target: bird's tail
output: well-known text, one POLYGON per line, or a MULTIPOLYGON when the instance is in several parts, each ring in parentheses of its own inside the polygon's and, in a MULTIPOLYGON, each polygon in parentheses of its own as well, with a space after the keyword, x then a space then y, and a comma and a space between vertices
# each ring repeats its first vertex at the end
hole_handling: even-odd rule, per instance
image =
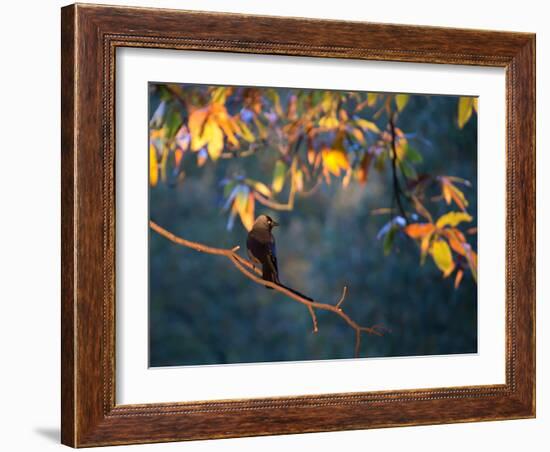
POLYGON ((303 298, 311 302, 315 301, 311 298, 283 284, 278 281, 275 283, 284 288, 298 296, 303 298))

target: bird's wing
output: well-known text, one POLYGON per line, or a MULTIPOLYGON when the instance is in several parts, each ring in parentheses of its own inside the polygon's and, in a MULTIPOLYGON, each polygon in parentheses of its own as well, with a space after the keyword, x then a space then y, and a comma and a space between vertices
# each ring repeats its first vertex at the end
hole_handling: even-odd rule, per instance
POLYGON ((277 257, 275 241, 273 240, 272 240, 268 248, 268 257, 275 270, 275 271, 278 275, 278 268, 277 257))

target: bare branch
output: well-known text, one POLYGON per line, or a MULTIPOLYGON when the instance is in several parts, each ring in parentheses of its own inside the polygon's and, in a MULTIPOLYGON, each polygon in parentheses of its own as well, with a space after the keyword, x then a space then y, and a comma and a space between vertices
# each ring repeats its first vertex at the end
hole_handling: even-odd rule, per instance
POLYGON ((224 256, 232 261, 235 267, 248 278, 258 284, 264 286, 269 287, 306 306, 312 317, 314 332, 318 332, 317 317, 316 319, 315 309, 323 310, 332 312, 344 320, 356 333, 356 339, 355 356, 358 357, 361 335, 362 332, 373 335, 382 336, 381 327, 365 327, 358 324, 347 315, 340 307, 346 296, 348 287, 344 287, 342 295, 340 299, 336 305, 318 302, 314 300, 310 301, 289 288, 261 278, 261 270, 255 267, 251 262, 237 254, 238 247, 234 247, 230 249, 215 248, 187 240, 177 236, 163 228, 154 222, 150 221, 150 227, 156 232, 174 243, 205 253, 224 256))
POLYGON ((313 310, 312 306, 308 305, 308 309, 312 318, 313 326, 313 332, 316 333, 318 332, 318 325, 316 315, 314 309, 313 310))

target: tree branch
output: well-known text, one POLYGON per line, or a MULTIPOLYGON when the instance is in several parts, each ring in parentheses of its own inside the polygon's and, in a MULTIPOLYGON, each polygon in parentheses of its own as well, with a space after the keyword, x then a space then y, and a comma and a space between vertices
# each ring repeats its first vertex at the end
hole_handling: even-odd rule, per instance
POLYGON ((310 301, 297 293, 286 287, 261 278, 261 270, 257 268, 249 261, 238 255, 237 252, 240 247, 237 246, 231 249, 226 249, 216 248, 187 240, 175 235, 152 221, 149 221, 150 228, 167 239, 179 245, 193 249, 200 252, 216 255, 224 256, 230 260, 239 271, 251 280, 260 285, 269 287, 306 306, 312 318, 314 332, 318 332, 317 317, 316 319, 315 309, 323 310, 332 312, 341 318, 354 330, 356 335, 355 356, 358 357, 361 338, 361 333, 365 333, 373 335, 382 336, 381 328, 377 327, 365 327, 358 324, 353 320, 342 310, 341 306, 347 295, 347 287, 344 287, 342 295, 336 305, 326 303, 322 303, 314 300, 310 301))

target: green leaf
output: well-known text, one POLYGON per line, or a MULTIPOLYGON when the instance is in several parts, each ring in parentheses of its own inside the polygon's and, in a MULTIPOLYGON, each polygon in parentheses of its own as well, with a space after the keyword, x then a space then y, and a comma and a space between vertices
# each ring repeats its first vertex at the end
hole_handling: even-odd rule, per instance
POLYGON ((403 94, 399 94, 395 96, 395 101, 399 112, 400 112, 404 109, 408 102, 410 97, 411 96, 403 94))
POLYGON ((418 175, 413 165, 412 165, 407 161, 406 160, 402 160, 399 164, 402 171, 406 178, 416 180, 418 179, 418 175))
POLYGON ((407 144, 406 147, 406 158, 412 163, 422 163, 423 159, 422 155, 419 152, 419 151, 412 147, 407 144))
POLYGON ((384 255, 388 255, 390 253, 393 246, 395 235, 398 228, 396 226, 392 226, 388 232, 384 237, 383 247, 384 255))
POLYGON ((274 193, 279 193, 283 188, 287 170, 287 166, 282 160, 278 160, 275 165, 273 176, 272 187, 274 193))

